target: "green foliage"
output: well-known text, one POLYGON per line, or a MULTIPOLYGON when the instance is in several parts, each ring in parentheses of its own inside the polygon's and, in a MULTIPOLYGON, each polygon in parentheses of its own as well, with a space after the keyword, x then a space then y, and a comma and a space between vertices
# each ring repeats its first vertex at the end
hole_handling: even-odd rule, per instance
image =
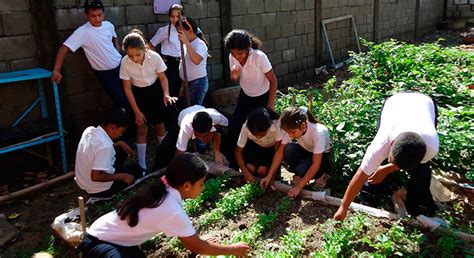
POLYGON ((348 254, 352 251, 353 247, 353 241, 360 237, 363 233, 370 225, 365 215, 357 214, 352 216, 347 219, 342 223, 329 220, 325 223, 331 226, 339 225, 335 230, 324 233, 324 241, 323 248, 321 252, 316 254, 316 257, 338 257, 344 254, 348 254))
POLYGON ((379 254, 385 256, 401 256, 410 254, 415 252, 418 247, 418 241, 419 243, 423 235, 416 231, 412 233, 407 233, 405 228, 400 223, 396 223, 389 229, 388 233, 383 233, 375 237, 375 240, 372 240, 365 236, 362 239, 363 242, 367 244, 371 247, 375 249, 375 254, 379 254))
POLYGON ((256 197, 262 194, 264 191, 259 185, 254 183, 250 183, 238 188, 232 189, 227 192, 221 200, 216 203, 216 208, 207 213, 203 214, 198 223, 200 227, 204 227, 213 223, 215 223, 225 218, 229 218, 233 217, 239 213, 244 207, 248 205, 248 202, 252 200, 256 197))
POLYGON ((276 255, 276 257, 296 257, 300 256, 302 252, 304 247, 305 239, 306 232, 297 231, 293 230, 288 230, 287 228, 288 233, 280 238, 281 244, 280 242, 281 247, 279 251, 276 255))
MULTIPOLYGON (((276 102, 276 110, 280 111, 293 104, 293 97, 296 101, 296 106, 308 106, 311 98, 313 106, 312 113, 329 128, 331 136, 332 162, 336 177, 342 171, 346 181, 359 166, 365 150, 376 134, 376 124, 383 100, 391 94, 405 90, 414 90, 430 95, 435 99, 439 107, 438 128, 440 143, 440 151, 433 161, 435 166, 445 171, 454 171, 474 181, 473 158, 470 148, 474 142, 474 128, 471 121, 474 121, 474 109, 472 103, 474 92, 466 87, 474 83, 474 55, 459 51, 453 48, 443 48, 436 44, 425 44, 417 46, 392 40, 381 44, 363 43, 369 47, 369 52, 351 54, 353 61, 349 68, 352 76, 338 87, 334 87, 334 79, 328 81, 324 87, 328 100, 323 101, 323 96, 319 91, 312 89, 298 90, 289 88, 286 96, 279 93, 276 102)), ((342 178, 332 178, 336 181, 342 178)))
POLYGON ((257 222, 249 228, 243 231, 237 233, 233 238, 232 242, 234 243, 241 242, 245 242, 251 245, 254 244, 258 237, 265 231, 269 229, 271 225, 275 222, 277 218, 288 210, 290 204, 290 200, 288 197, 284 197, 278 205, 275 211, 271 211, 267 214, 259 214, 258 216, 259 218, 257 222))
POLYGON ((194 215, 200 211, 203 203, 214 201, 218 197, 226 183, 228 183, 230 178, 228 175, 221 175, 215 178, 212 178, 206 181, 204 191, 195 199, 189 199, 184 201, 184 208, 189 215, 194 215))

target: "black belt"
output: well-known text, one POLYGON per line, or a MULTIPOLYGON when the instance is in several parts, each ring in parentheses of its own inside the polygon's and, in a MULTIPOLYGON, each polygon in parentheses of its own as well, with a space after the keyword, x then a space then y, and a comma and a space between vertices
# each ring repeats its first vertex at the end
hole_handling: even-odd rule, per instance
POLYGON ((168 60, 177 60, 175 61, 180 62, 181 58, 180 57, 176 57, 167 55, 162 55, 163 59, 168 60))

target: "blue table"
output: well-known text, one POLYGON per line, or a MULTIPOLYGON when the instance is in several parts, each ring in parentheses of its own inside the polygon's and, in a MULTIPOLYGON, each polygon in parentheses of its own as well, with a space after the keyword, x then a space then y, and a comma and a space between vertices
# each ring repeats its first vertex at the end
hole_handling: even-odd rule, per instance
MULTIPOLYGON (((40 103, 41 115, 43 119, 48 119, 48 114, 44 84, 43 82, 46 78, 50 83, 51 72, 41 68, 35 68, 26 70, 4 73, 0 73, 0 86, 7 86, 2 84, 33 80, 38 80, 38 96, 25 110, 16 120, 11 127, 14 128, 40 103)), ((51 85, 53 89, 54 105, 56 113, 57 128, 53 131, 33 138, 31 139, 0 148, 0 154, 6 153, 27 148, 33 146, 58 140, 60 144, 62 167, 65 174, 67 171, 67 165, 65 144, 60 105, 59 101, 58 86, 54 81, 51 85)))

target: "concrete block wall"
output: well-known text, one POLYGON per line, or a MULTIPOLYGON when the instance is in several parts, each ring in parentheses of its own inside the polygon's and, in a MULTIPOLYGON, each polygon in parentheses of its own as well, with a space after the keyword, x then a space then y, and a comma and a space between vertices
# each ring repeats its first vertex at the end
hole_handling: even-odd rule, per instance
MULTIPOLYGON (((209 52, 212 56, 208 61, 208 77, 210 81, 210 92, 215 89, 228 86, 228 52, 223 49, 223 36, 233 28, 249 29, 263 41, 262 49, 269 56, 281 88, 312 78, 314 67, 327 63, 328 57, 320 25, 320 20, 350 14, 354 15, 359 35, 369 40, 383 40, 392 37, 403 39, 411 39, 415 37, 415 3, 419 1, 419 14, 417 31, 419 36, 433 28, 443 11, 443 1, 439 0, 232 0, 182 0, 187 15, 196 19, 209 43, 209 52)), ((82 8, 83 0, 42 0, 41 3, 47 2, 46 11, 37 12, 38 0, 2 0, 0 7, 0 72, 24 69, 36 66, 52 69, 57 49, 73 30, 85 22, 82 8), (52 24, 41 25, 42 16, 47 10, 53 14, 52 24)), ((98 123, 102 110, 111 106, 111 101, 99 84, 82 51, 68 54, 63 67, 64 82, 60 85, 61 101, 65 126, 71 138, 77 139, 82 131, 87 126, 98 123)), ((106 7, 106 19, 114 24, 120 41, 129 29, 140 28, 150 39, 158 29, 169 21, 167 15, 153 15, 152 0, 103 0, 106 7)), ((26 84, 24 90, 19 87, 0 88, 0 128, 10 124, 13 120, 16 111, 21 112, 26 104, 34 98, 36 93, 34 86, 26 84)), ((337 61, 347 57, 347 51, 354 49, 353 35, 348 21, 328 25, 328 33, 337 61)))
POLYGON ((295 83, 312 77, 315 64, 315 8, 314 1, 304 0, 234 0, 231 1, 232 19, 231 17, 232 28, 238 28, 248 30, 262 40, 263 44, 261 50, 266 53, 272 63, 273 69, 278 79, 279 87, 288 87, 295 83))
MULTIPOLYGON (((0 11, 0 72, 9 72, 24 69, 32 68, 37 66, 37 51, 33 28, 34 28, 30 12, 31 8, 28 0, 2 0, 0 11)), ((32 82, 25 82, 14 84, 0 84, 0 128, 4 128, 10 126, 15 120, 36 97, 37 93, 36 83, 32 82)), ((36 110, 25 119, 34 119, 38 117, 40 113, 36 110)))
POLYGON ((182 3, 186 16, 190 17, 196 20, 203 33, 204 37, 208 43, 208 52, 211 57, 207 59, 207 74, 209 82, 209 87, 208 94, 214 90, 225 86, 225 79, 223 76, 224 65, 223 58, 223 45, 222 40, 223 40, 221 24, 221 6, 219 0, 203 0, 199 1, 193 0, 183 0, 182 3))
POLYGON ((444 7, 443 5, 443 1, 439 0, 420 0, 420 13, 418 25, 418 37, 421 34, 426 34, 432 32, 436 30, 436 25, 442 20, 443 16, 444 7))
POLYGON ((446 13, 447 17, 452 18, 468 18, 469 23, 474 23, 474 0, 447 0, 447 4, 446 13))
POLYGON ((415 19, 416 1, 412 0, 380 0, 379 18, 378 23, 379 21, 378 39, 383 41, 390 38, 394 38, 402 40, 408 40, 413 39, 415 31, 415 19))
MULTIPOLYGON (((374 18, 374 0, 363 0, 359 1, 343 0, 321 0, 321 19, 323 20, 348 15, 353 15, 358 35, 360 38, 364 38, 368 40, 373 40, 374 18)), ((343 61, 348 57, 348 51, 353 51, 357 50, 354 32, 349 19, 326 24, 327 37, 328 37, 331 47, 334 59, 336 63, 343 61)), ((321 29, 322 53, 322 63, 326 63, 330 61, 327 46, 324 35, 321 29)))

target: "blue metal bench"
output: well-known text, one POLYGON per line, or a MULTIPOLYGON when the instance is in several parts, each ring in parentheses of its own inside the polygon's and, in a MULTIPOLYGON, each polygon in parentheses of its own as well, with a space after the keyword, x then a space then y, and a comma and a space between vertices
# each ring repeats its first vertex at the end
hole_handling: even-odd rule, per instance
MULTIPOLYGON (((48 114, 45 90, 43 80, 48 78, 48 83, 51 76, 51 72, 47 70, 39 68, 25 70, 5 73, 0 73, 0 86, 7 86, 1 84, 32 80, 38 80, 38 96, 25 110, 16 120, 8 130, 13 131, 13 135, 19 135, 27 130, 31 126, 27 123, 18 124, 40 103, 41 115, 44 121, 48 119, 48 114)), ((38 135, 27 135, 32 139, 22 140, 21 142, 9 144, 8 146, 0 146, 0 155, 6 153, 53 141, 59 140, 61 156, 62 168, 65 174, 67 171, 67 165, 65 144, 59 99, 58 88, 57 84, 54 81, 52 84, 56 114, 56 120, 57 124, 53 130, 50 130, 51 127, 40 123, 35 124, 41 124, 40 128, 44 130, 36 130, 36 132, 42 132, 38 135)))

